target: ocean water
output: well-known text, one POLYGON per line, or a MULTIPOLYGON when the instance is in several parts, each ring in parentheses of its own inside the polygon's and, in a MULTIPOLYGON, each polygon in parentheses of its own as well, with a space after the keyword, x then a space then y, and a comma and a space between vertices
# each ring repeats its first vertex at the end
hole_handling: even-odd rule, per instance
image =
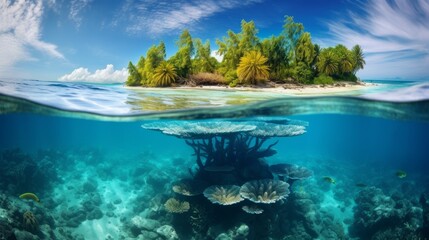
POLYGON ((288 239, 429 239, 429 102, 429 83, 386 84, 351 96, 315 97, 307 98, 271 96, 252 93, 199 92, 158 90, 142 92, 126 89, 121 86, 49 82, 26 80, 21 81, 1 80, 0 85, 0 239, 288 239), (26 196, 22 193, 34 193, 39 200, 26 196))

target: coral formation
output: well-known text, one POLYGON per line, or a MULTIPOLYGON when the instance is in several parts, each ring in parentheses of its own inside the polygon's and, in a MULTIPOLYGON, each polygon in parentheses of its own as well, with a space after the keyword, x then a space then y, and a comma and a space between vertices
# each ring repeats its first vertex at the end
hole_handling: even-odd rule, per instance
POLYGON ((289 184, 283 181, 278 180, 266 179, 261 180, 256 180, 247 182, 241 187, 240 191, 240 195, 244 198, 249 200, 255 203, 264 203, 268 204, 276 202, 287 197, 290 193, 289 189, 289 184))
POLYGON ((34 232, 38 230, 39 226, 38 222, 36 218, 32 212, 28 211, 26 211, 23 215, 23 225, 24 229, 30 232, 34 232))
POLYGON ((165 202, 164 206, 167 211, 173 213, 183 213, 189 211, 190 207, 190 206, 189 202, 185 201, 180 201, 174 198, 170 198, 165 202))
POLYGON ((217 185, 213 185, 215 186, 208 187, 204 192, 204 196, 213 203, 223 205, 230 205, 235 204, 244 200, 240 195, 240 188, 239 186, 231 185, 222 185, 224 186, 217 185))
POLYGON ((294 181, 299 180, 306 179, 312 176, 313 176, 313 172, 310 170, 304 167, 293 164, 283 163, 279 164, 270 165, 270 169, 272 173, 278 175, 279 179, 283 180, 287 179, 287 182, 291 185, 292 185, 294 181))
POLYGON ((249 135, 256 137, 262 138, 281 137, 297 136, 306 133, 305 128, 304 126, 296 125, 288 125, 269 123, 263 122, 265 123, 259 123, 255 125, 257 125, 256 129, 249 132, 249 135))
POLYGON ((147 129, 160 131, 167 135, 171 135, 183 138, 190 138, 199 139, 212 137, 216 136, 227 135, 235 133, 250 131, 254 130, 256 126, 244 123, 225 121, 198 121, 194 122, 190 121, 168 121, 164 122, 158 122, 146 123, 142 125, 142 128, 147 129))
POLYGON ((422 207, 423 222, 420 231, 421 238, 425 239, 429 239, 429 204, 427 199, 425 195, 423 194, 421 194, 419 201, 422 207))
POLYGON ((422 213, 421 209, 416 208, 407 200, 385 195, 381 189, 374 187, 368 187, 359 192, 358 196, 355 198, 356 206, 354 209, 354 221, 350 227, 349 231, 352 236, 356 236, 365 239, 412 239, 410 237, 416 234, 415 229, 420 225, 422 213))
POLYGON ((245 213, 254 214, 261 214, 265 211, 264 210, 255 205, 249 205, 251 206, 246 205, 242 207, 243 211, 247 212, 245 213))
POLYGON ((200 182, 196 181, 193 181, 192 179, 182 179, 173 183, 172 190, 176 193, 186 196, 194 196, 202 194, 202 193, 204 189, 204 184, 200 182))

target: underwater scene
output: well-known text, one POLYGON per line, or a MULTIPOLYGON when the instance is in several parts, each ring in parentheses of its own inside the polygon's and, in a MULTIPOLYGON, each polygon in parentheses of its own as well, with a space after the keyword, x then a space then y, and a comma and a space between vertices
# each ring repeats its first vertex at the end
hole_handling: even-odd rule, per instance
MULTIPOLYGON (((424 98, 429 88, 427 83, 388 84, 378 89, 370 89, 368 94, 360 92, 353 96, 308 97, 261 99, 261 95, 251 96, 248 104, 228 104, 226 95, 221 105, 208 106, 205 100, 196 103, 204 106, 196 109, 194 104, 173 106, 171 111, 156 111, 144 104, 147 95, 118 86, 45 82, 26 80, 17 82, 2 80, 0 102, 0 239, 273 239, 429 239, 429 144, 429 101, 424 98), (87 97, 78 99, 73 89, 87 97)), ((173 105, 179 97, 172 95, 166 104, 173 105)))

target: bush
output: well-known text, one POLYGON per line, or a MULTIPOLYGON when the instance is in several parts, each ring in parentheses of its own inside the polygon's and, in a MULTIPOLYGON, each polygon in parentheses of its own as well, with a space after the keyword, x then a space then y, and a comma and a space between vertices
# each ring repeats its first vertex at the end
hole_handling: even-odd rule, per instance
POLYGON ((323 74, 319 76, 314 79, 314 84, 333 84, 334 82, 333 78, 329 76, 327 76, 323 74))
POLYGON ((236 87, 238 84, 238 79, 237 79, 235 80, 234 80, 229 83, 229 87, 236 87))
POLYGON ((202 72, 200 73, 194 74, 189 76, 189 79, 191 83, 197 86, 202 85, 224 85, 227 83, 225 78, 222 75, 213 73, 202 72))
POLYGON ((314 73, 312 69, 304 63, 303 62, 299 62, 292 70, 291 72, 292 78, 294 78, 297 82, 307 84, 311 83, 312 79, 313 79, 314 73))

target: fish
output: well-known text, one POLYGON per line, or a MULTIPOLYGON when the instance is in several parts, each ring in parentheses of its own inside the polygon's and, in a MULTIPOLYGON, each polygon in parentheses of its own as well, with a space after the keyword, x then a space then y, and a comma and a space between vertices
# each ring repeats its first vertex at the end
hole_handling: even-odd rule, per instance
POLYGON ((396 173, 396 176, 401 179, 406 177, 407 175, 407 173, 406 172, 402 170, 398 170, 396 173))
POLYGON ((336 184, 336 182, 332 177, 326 176, 322 178, 324 179, 323 180, 327 182, 332 184, 336 184))
POLYGON ((32 200, 38 203, 40 203, 40 201, 38 197, 33 193, 26 192, 28 193, 24 193, 19 196, 19 198, 23 199, 27 199, 32 200))

